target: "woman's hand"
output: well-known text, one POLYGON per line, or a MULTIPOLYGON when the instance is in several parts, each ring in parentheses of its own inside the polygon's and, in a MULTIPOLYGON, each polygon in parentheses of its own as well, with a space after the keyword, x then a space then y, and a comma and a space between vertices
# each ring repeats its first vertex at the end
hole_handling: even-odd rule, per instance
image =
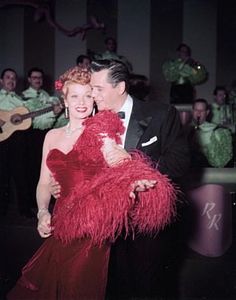
POLYGON ((104 144, 102 148, 102 153, 103 151, 104 158, 109 166, 111 167, 123 162, 123 161, 132 159, 129 153, 119 145, 117 145, 115 141, 110 138, 106 137, 102 140, 104 140, 104 144))
POLYGON ((154 187, 156 184, 157 183, 156 180, 150 180, 142 179, 144 180, 139 180, 135 181, 132 185, 132 191, 130 193, 130 197, 133 199, 135 199, 137 191, 138 192, 143 192, 148 190, 154 187))
POLYGON ((46 238, 50 236, 52 233, 52 229, 53 229, 51 225, 51 214, 47 211, 49 210, 44 209, 43 210, 39 210, 38 215, 38 224, 37 229, 39 233, 42 238, 46 238))
POLYGON ((49 186, 49 190, 51 194, 51 196, 52 194, 54 198, 58 199, 60 197, 61 187, 57 181, 55 180, 53 176, 52 175, 50 181, 49 186))

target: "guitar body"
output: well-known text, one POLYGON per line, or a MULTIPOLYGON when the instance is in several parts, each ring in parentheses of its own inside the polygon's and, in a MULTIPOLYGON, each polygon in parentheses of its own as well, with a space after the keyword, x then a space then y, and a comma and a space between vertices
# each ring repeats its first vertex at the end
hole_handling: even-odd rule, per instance
POLYGON ((22 116, 29 113, 29 110, 25 107, 21 106, 23 107, 18 107, 10 111, 8 111, 0 110, 0 142, 5 140, 9 137, 17 130, 24 130, 28 129, 31 125, 32 123, 32 119, 30 118, 25 118, 27 119, 22 118, 22 116))

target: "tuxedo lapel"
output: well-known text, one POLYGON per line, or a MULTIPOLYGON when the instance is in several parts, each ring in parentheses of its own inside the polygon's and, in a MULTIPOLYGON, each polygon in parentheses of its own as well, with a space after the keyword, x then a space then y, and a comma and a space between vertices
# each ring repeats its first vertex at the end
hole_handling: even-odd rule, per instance
POLYGON ((139 124, 138 120, 135 119, 131 117, 130 120, 129 125, 127 131, 125 142, 125 149, 128 150, 134 149, 136 148, 141 136, 142 136, 144 131, 143 130, 141 126, 139 124))
POLYGON ((127 130, 125 142, 125 149, 128 150, 136 149, 139 142, 146 129, 150 122, 152 118, 152 117, 148 116, 148 117, 144 115, 144 110, 143 110, 139 101, 134 99, 133 103, 133 107, 129 123, 127 130))

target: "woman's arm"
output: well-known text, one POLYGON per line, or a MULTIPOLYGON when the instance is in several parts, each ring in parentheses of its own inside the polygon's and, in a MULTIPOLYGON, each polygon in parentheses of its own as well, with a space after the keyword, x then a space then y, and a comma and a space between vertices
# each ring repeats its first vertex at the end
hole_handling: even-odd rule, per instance
POLYGON ((37 187, 36 196, 38 208, 38 214, 37 212, 38 222, 38 226, 37 228, 39 233, 41 237, 45 238, 51 235, 52 231, 51 222, 51 215, 48 210, 49 205, 51 197, 50 188, 49 190, 50 178, 50 172, 46 164, 46 159, 50 148, 49 146, 51 138, 51 136, 50 132, 48 132, 45 138, 45 140, 43 146, 43 152, 41 165, 41 169, 39 181, 37 187))

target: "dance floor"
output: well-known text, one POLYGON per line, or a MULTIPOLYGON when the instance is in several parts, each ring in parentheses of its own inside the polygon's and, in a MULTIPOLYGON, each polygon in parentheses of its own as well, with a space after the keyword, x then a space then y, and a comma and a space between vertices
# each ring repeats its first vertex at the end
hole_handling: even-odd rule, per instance
MULTIPOLYGON (((181 266, 176 277, 176 295, 168 296, 162 299, 168 299, 193 300, 197 299, 206 300, 213 300, 220 299, 225 300, 230 299, 236 299, 236 215, 234 206, 233 211, 233 241, 231 246, 226 253, 219 257, 214 258, 203 256, 186 247, 186 251, 183 254, 183 258, 181 262, 181 266)), ((6 293, 14 283, 19 275, 22 267, 32 255, 42 242, 42 240, 39 236, 36 229, 37 220, 18 216, 15 210, 11 209, 5 217, 1 217, 0 226, 0 247, 1 251, 0 260, 0 299, 4 300, 6 293)), ((165 288, 168 290, 168 281, 165 288)), ((169 266, 171 271, 171 266, 169 266)))

